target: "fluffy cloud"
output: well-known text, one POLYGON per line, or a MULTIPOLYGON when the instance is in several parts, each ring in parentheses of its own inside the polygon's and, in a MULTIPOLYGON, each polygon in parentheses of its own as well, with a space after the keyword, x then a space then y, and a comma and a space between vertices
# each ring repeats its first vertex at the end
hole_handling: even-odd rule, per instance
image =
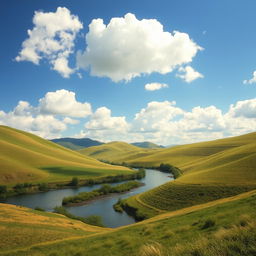
POLYGON ((243 83, 246 84, 251 84, 256 83, 256 71, 253 72, 253 77, 249 80, 244 80, 243 83))
POLYGON ((99 107, 91 117, 90 121, 85 124, 86 132, 82 132, 83 135, 86 136, 96 139, 100 139, 102 141, 121 140, 125 140, 126 137, 128 132, 129 126, 124 116, 118 117, 112 117, 111 112, 111 110, 105 107, 99 107))
POLYGON ((203 78, 203 75, 195 70, 190 66, 185 66, 187 67, 181 67, 177 70, 182 74, 177 74, 176 76, 181 78, 182 79, 186 82, 189 83, 199 78, 203 78))
POLYGON ((167 84, 163 83, 149 83, 145 85, 145 90, 152 91, 159 90, 163 88, 167 88, 168 86, 167 84))
POLYGON ((24 130, 30 132, 48 139, 53 138, 60 137, 62 132, 66 130, 68 125, 76 125, 81 121, 70 118, 71 117, 85 117, 91 114, 91 107, 89 103, 81 103, 76 101, 75 97, 75 93, 70 91, 64 90, 58 90, 55 92, 48 92, 43 98, 39 100, 38 106, 31 106, 28 102, 24 101, 20 101, 15 108, 11 111, 7 113, 3 111, 0 111, 0 124, 9 126, 24 130))
POLYGON ((68 66, 68 59, 69 55, 73 52, 74 41, 79 30, 83 28, 82 24, 79 20, 77 16, 72 15, 68 9, 64 7, 58 7, 56 12, 51 12, 45 13, 41 11, 35 12, 33 19, 34 26, 32 30, 27 30, 28 37, 22 44, 22 48, 19 54, 16 58, 16 61, 29 61, 34 63, 38 65, 43 58, 47 59, 50 63, 52 65, 52 69, 57 71, 65 78, 69 77, 75 70, 68 66))
POLYGON ((91 105, 88 103, 81 103, 76 101, 75 94, 74 92, 69 91, 62 89, 63 90, 58 90, 54 92, 48 92, 43 98, 39 100, 39 109, 41 113, 46 114, 60 115, 74 117, 85 117, 91 114, 91 105))
POLYGON ((78 67, 86 69, 90 68, 91 75, 102 77, 108 77, 117 82, 123 80, 128 81, 143 74, 149 74, 153 72, 164 74, 171 72, 177 66, 191 62, 201 47, 191 40, 188 34, 175 31, 173 33, 164 31, 161 23, 155 19, 148 19, 138 20, 133 14, 129 13, 120 18, 112 18, 109 24, 105 25, 102 19, 94 19, 89 26, 89 31, 86 35, 86 40, 87 46, 84 52, 78 52, 77 57, 77 63, 78 67))
POLYGON ((33 115, 28 112, 20 113, 18 114, 15 110, 7 113, 0 111, 0 124, 9 126, 14 127, 18 129, 24 130, 35 134, 48 139, 59 137, 63 131, 67 129, 66 124, 52 116, 48 115, 33 115))
POLYGON ((241 101, 239 101, 235 104, 230 106, 229 114, 234 117, 239 117, 252 118, 256 118, 256 98, 254 99, 247 100, 241 101))
POLYGON ((176 117, 183 114, 183 110, 179 108, 175 107, 176 103, 175 101, 171 102, 168 101, 160 102, 153 101, 153 102, 148 103, 146 108, 143 108, 140 112, 136 114, 133 123, 133 130, 139 132, 154 132, 160 129, 176 117))

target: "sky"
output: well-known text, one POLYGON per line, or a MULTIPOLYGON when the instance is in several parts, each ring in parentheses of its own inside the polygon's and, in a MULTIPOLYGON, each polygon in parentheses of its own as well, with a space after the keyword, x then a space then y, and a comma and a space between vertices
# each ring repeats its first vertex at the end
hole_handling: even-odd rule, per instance
POLYGON ((175 145, 217 139, 256 131, 256 50, 255 15, 256 1, 252 0, 218 0, 214 1, 206 0, 157 0, 123 1, 117 0, 95 1, 75 0, 1 0, 0 5, 0 124, 31 132, 47 139, 66 137, 82 138, 87 137, 105 142, 119 140, 128 142, 149 141, 163 145, 175 145))

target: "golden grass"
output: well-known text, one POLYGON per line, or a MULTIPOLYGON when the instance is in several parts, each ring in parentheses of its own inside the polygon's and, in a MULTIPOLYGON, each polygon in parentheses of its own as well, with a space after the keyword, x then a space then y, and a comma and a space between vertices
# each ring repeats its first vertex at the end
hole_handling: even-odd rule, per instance
MULTIPOLYGON (((54 143, 43 139, 37 136, 5 126, 0 126, 0 184, 14 184, 19 182, 50 181, 57 181, 61 178, 44 170, 43 167, 66 167, 83 169, 87 171, 92 169, 97 170, 106 171, 106 174, 102 173, 101 176, 108 175, 108 170, 117 171, 117 175, 120 171, 129 172, 128 168, 117 166, 112 166, 101 162, 95 159, 65 148, 54 143)), ((72 173, 66 177, 62 177, 62 180, 70 180, 72 177, 72 173)))

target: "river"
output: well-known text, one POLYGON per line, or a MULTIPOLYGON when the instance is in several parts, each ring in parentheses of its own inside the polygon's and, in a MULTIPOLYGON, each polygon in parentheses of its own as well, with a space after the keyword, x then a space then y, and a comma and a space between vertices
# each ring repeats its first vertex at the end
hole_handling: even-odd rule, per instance
MULTIPOLYGON (((127 193, 110 195, 106 197, 94 200, 89 203, 85 205, 79 206, 65 207, 69 212, 77 216, 85 217, 91 215, 98 215, 102 217, 103 224, 108 227, 116 227, 130 224, 135 222, 135 220, 124 212, 122 213, 115 212, 113 208, 113 204, 115 204, 119 198, 123 199, 136 194, 141 193, 158 186, 169 181, 173 179, 169 173, 165 173, 155 170, 150 169, 146 169, 146 174, 145 178, 139 180, 145 184, 145 185, 128 192, 127 193)), ((47 211, 53 211, 54 206, 60 206, 64 197, 75 195, 81 192, 94 190, 102 186, 100 185, 95 185, 91 186, 86 186, 77 188, 63 189, 34 194, 22 195, 17 196, 8 198, 5 202, 6 203, 23 206, 31 208, 39 207, 44 209, 47 211)), ((117 183, 109 183, 112 185, 119 184, 117 183)))

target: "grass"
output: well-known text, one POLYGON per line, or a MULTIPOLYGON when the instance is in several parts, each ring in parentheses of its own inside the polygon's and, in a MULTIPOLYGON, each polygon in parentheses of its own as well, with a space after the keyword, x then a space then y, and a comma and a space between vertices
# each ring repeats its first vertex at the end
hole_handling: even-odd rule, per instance
POLYGON ((110 162, 113 162, 121 164, 139 156, 146 154, 148 154, 148 152, 156 152, 160 149, 150 149, 142 148, 123 142, 112 142, 101 145, 87 148, 77 151, 84 155, 92 157, 101 160, 106 160, 110 162))
MULTIPOLYGON (((136 196, 127 200, 124 207, 134 215, 135 212, 140 215, 139 220, 143 217, 150 217, 160 213, 162 210, 169 211, 178 209, 238 194, 255 188, 256 182, 256 133, 251 133, 245 135, 218 140, 178 146, 165 149, 151 150, 142 152, 137 149, 131 152, 132 149, 126 145, 119 147, 119 154, 114 154, 113 146, 120 146, 119 143, 105 144, 101 153, 101 157, 105 156, 105 160, 112 160, 119 163, 125 160, 127 164, 148 167, 157 167, 163 163, 177 166, 181 171, 181 175, 177 178, 175 182, 170 182, 155 189, 136 196), (110 157, 110 151, 115 155, 110 157)), ((91 154, 97 156, 96 152, 98 152, 100 146, 89 149, 91 154)))
POLYGON ((36 183, 45 182, 52 182, 67 181, 76 175, 83 178, 113 175, 124 174, 128 174, 133 172, 126 167, 108 165, 90 157, 85 156, 77 152, 73 151, 29 133, 24 132, 19 130, 4 126, 0 126, 0 148, 1 152, 0 157, 0 184, 3 184, 11 186, 17 183, 30 182, 36 183))
POLYGON ((103 230, 97 233, 83 237, 48 243, 39 244, 22 250, 2 251, 2 255, 10 255, 14 256, 19 255, 34 256, 53 255, 57 256, 82 255, 94 256, 99 255, 123 256, 127 255, 136 256, 149 256, 153 255, 170 256, 186 255, 195 256, 208 256, 219 255, 223 256, 244 255, 255 255, 256 251, 256 224, 255 220, 256 214, 256 191, 252 191, 227 199, 222 199, 209 203, 172 212, 165 213, 139 223, 111 230, 103 230))
POLYGON ((79 237, 89 235, 104 230, 100 228, 87 225, 78 221, 70 219, 58 214, 49 213, 6 204, 0 204, 0 245, 1 251, 22 248, 45 242, 65 239, 73 237, 79 237))
POLYGON ((103 185, 98 189, 93 190, 89 192, 82 192, 76 195, 67 197, 64 197, 62 201, 62 205, 79 204, 84 203, 93 199, 95 199, 104 195, 107 195, 113 193, 120 193, 125 192, 143 185, 144 184, 138 181, 129 181, 124 183, 113 186, 106 184, 103 185))

